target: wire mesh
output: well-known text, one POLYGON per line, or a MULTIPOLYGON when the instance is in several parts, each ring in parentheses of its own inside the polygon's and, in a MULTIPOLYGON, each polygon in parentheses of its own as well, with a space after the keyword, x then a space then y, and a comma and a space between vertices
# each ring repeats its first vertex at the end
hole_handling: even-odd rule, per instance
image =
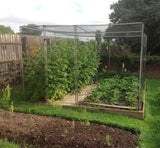
MULTIPOLYGON (((107 58, 104 60, 106 61, 105 65, 108 71, 114 70, 119 72, 123 70, 125 71, 123 64, 128 65, 128 68, 130 63, 128 63, 122 60, 116 63, 112 61, 113 59, 112 55, 124 54, 123 52, 123 48, 128 48, 127 52, 133 47, 133 43, 137 42, 136 45, 136 52, 132 48, 132 52, 137 53, 137 57, 139 57, 138 63, 138 67, 132 67, 130 71, 133 73, 137 70, 139 70, 139 102, 138 107, 140 111, 142 104, 142 92, 144 88, 144 84, 145 76, 144 78, 145 68, 145 60, 147 45, 147 37, 144 32, 144 24, 140 22, 136 23, 113 24, 105 25, 107 24, 93 25, 42 25, 34 27, 29 26, 31 27, 23 26, 21 28, 22 35, 24 30, 40 31, 45 38, 50 37, 52 41, 55 46, 49 45, 54 55, 54 48, 57 48, 57 45, 62 44, 67 46, 71 46, 71 49, 66 47, 67 50, 72 50, 74 59, 74 66, 70 68, 75 71, 73 76, 74 78, 74 84, 69 84, 74 86, 75 96, 75 101, 74 103, 78 104, 86 96, 90 95, 89 92, 80 93, 79 90, 85 86, 90 85, 93 79, 87 82, 83 82, 82 80, 83 79, 82 74, 87 69, 81 69, 82 65, 83 57, 79 54, 83 51, 82 46, 86 52, 90 50, 90 56, 95 57, 96 60, 90 62, 97 62, 97 71, 101 71, 101 68, 105 68, 102 62, 100 67, 98 67, 98 61, 99 51, 103 56, 103 52, 107 54, 107 58), (89 48, 89 47, 94 48, 94 54, 89 48), (113 63, 116 64, 116 69, 113 69, 113 63), (74 52, 73 49, 73 41, 74 43, 74 52), (122 44, 129 45, 126 47, 122 44), (66 44, 66 41, 71 43, 66 44), (87 44, 87 46, 84 45, 87 44), (83 83, 85 84, 79 84, 83 83)), ((48 65, 49 63, 47 58, 47 54, 52 54, 45 51, 44 53, 45 85, 47 95, 50 91, 49 86, 52 85, 48 73, 48 65)), ((90 74, 85 77, 91 77, 89 76, 95 77, 89 71, 88 73, 90 74)), ((99 81, 98 78, 94 78, 94 82, 99 81)), ((54 96, 60 92, 54 92, 54 96)), ((90 58, 86 56, 83 58, 88 58, 88 62, 90 58)), ((62 50, 63 47, 59 47, 59 50, 62 50)), ((59 56, 60 59, 61 54, 66 54, 62 52, 59 56)), ((52 97, 49 95, 45 98, 52 97)), ((46 44, 44 49, 47 49, 46 44)), ((72 54, 69 51, 67 52, 72 54)), ((64 70, 68 70, 67 68, 64 70)), ((123 55, 120 56, 123 57, 123 55)))

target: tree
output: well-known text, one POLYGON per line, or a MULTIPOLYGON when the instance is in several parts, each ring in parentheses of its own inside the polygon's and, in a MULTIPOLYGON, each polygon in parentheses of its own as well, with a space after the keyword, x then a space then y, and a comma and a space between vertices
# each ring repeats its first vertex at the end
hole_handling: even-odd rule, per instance
POLYGON ((9 34, 13 34, 15 32, 10 28, 12 27, 1 25, 0 26, 0 33, 6 34, 4 33, 9 34))
POLYGON ((28 24, 26 27, 25 25, 21 27, 21 34, 30 35, 35 35, 40 36, 42 33, 42 31, 38 30, 39 26, 34 24, 28 24))
POLYGON ((159 13, 160 7, 160 1, 154 0, 119 0, 118 2, 111 5, 111 9, 114 11, 110 14, 110 19, 112 23, 120 23, 139 22, 144 22, 145 24, 145 31, 148 37, 148 50, 151 54, 155 54, 159 53, 160 55, 160 41, 159 43, 160 37, 160 11, 159 13))

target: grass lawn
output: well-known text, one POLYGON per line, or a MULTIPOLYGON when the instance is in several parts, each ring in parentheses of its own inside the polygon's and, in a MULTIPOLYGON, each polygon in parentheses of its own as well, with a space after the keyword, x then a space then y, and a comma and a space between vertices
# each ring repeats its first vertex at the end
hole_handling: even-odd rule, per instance
POLYGON ((144 119, 145 126, 142 128, 141 133, 142 138, 141 145, 142 148, 156 148, 160 147, 160 80, 147 79, 147 98, 145 114, 145 121, 144 119))
POLYGON ((20 146, 10 142, 0 140, 0 148, 20 148, 20 146))
MULTIPOLYGON (((160 80, 148 79, 147 82, 147 94, 145 116, 145 120, 143 121, 125 116, 119 115, 114 115, 101 112, 89 112, 85 110, 80 109, 76 109, 62 108, 61 106, 55 105, 51 106, 43 105, 39 105, 34 103, 14 102, 14 111, 19 112, 23 112, 41 115, 48 116, 54 116, 62 118, 65 118, 73 120, 86 121, 99 123, 116 127, 119 127, 123 129, 130 130, 141 133, 140 136, 141 139, 140 144, 142 148, 156 148, 160 146, 160 132, 159 134, 160 128, 160 112, 159 114, 160 106, 160 80)), ((1 103, 1 107, 5 107, 2 105, 1 103)))

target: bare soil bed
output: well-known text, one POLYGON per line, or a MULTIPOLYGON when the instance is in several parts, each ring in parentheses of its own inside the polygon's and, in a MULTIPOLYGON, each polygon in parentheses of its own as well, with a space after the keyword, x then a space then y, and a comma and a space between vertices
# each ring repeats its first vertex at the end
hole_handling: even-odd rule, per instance
POLYGON ((24 144, 26 145, 32 145, 39 148, 96 148, 102 148, 106 147, 119 148, 136 148, 137 144, 137 136, 128 131, 103 125, 92 123, 88 123, 75 121, 71 121, 63 119, 52 117, 47 117, 21 113, 13 113, 0 109, 0 139, 5 139, 19 143, 23 148, 24 144), (109 142, 106 139, 107 134, 109 138, 109 142))

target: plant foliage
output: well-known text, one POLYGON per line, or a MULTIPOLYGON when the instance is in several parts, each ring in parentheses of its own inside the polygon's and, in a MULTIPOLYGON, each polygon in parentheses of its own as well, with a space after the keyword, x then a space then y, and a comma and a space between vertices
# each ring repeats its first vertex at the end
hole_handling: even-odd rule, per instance
POLYGON ((102 79, 98 85, 97 89, 93 90, 91 94, 86 100, 86 101, 91 102, 104 103, 108 104, 112 104, 121 105, 121 103, 124 103, 126 105, 134 106, 136 103, 138 95, 138 78, 135 76, 127 76, 121 77, 118 75, 112 74, 114 75, 109 78, 102 79))
MULTIPOLYGON (((48 94, 50 99, 55 100, 63 99, 65 95, 69 92, 73 92, 75 89, 75 56, 74 52, 75 48, 74 40, 70 39, 64 39, 56 38, 58 39, 52 41, 52 50, 48 50, 47 59, 47 64, 48 70, 47 68, 48 76, 48 94)), ((36 49, 30 51, 28 55, 25 56, 24 65, 25 63, 25 68, 24 72, 25 76, 25 95, 27 99, 30 99, 34 101, 45 98, 44 97, 46 92, 45 91, 45 63, 44 50, 42 49, 38 49, 34 48, 36 49)), ((79 89, 88 84, 92 83, 96 75, 98 66, 99 66, 99 58, 96 53, 94 47, 94 41, 86 42, 79 41, 78 44, 78 82, 77 84, 79 89)))

